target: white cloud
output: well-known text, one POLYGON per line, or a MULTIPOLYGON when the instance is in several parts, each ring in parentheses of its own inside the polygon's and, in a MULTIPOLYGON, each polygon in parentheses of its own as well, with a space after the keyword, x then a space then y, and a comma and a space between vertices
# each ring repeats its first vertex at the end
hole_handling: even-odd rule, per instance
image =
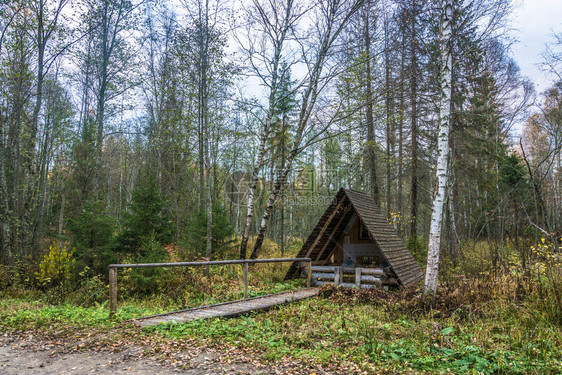
POLYGON ((538 65, 542 62, 542 54, 545 49, 545 45, 553 40, 551 35, 553 31, 562 32, 562 1, 558 0, 524 0, 516 9, 513 16, 513 26, 520 31, 516 34, 519 41, 514 47, 514 57, 521 69, 522 74, 528 76, 535 84, 536 91, 539 93, 545 90, 552 82, 552 78, 540 70, 538 65))

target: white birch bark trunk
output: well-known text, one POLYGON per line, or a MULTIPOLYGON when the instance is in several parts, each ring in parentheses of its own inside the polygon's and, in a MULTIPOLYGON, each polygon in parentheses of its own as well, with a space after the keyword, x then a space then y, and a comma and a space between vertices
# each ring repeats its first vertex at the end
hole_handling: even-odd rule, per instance
POLYGON ((426 294, 435 294, 437 286, 442 223, 444 202, 445 198, 445 188, 447 183, 448 173, 449 139, 452 86, 452 47, 451 43, 453 8, 453 0, 442 0, 441 31, 441 66, 440 70, 441 90, 441 97, 439 117, 438 142, 438 155, 436 176, 437 182, 437 187, 433 200, 429 240, 428 256, 424 289, 426 294))
POLYGON ((270 95, 270 102, 268 112, 260 139, 260 143, 256 163, 253 170, 249 187, 248 192, 246 223, 240 246, 240 259, 246 259, 246 253, 250 232, 252 225, 255 206, 255 199, 260 170, 263 165, 266 147, 269 136, 273 114, 275 107, 275 98, 277 87, 277 74, 278 64, 276 64, 272 80, 273 83, 270 95))
POLYGON ((256 191, 259 178, 259 172, 263 165, 267 143, 270 133, 272 120, 277 106, 278 83, 279 77, 279 70, 283 56, 282 53, 286 38, 292 25, 291 20, 293 16, 293 0, 288 0, 284 12, 284 17, 281 30, 278 35, 273 34, 269 36, 275 39, 274 47, 274 51, 271 62, 271 76, 269 98, 268 111, 266 115, 265 122, 260 135, 260 142, 256 161, 254 166, 248 191, 248 195, 246 221, 244 231, 241 240, 239 251, 239 255, 240 259, 246 259, 247 246, 253 221, 255 206, 256 191))
POLYGON ((337 25, 337 14, 341 11, 339 2, 332 0, 326 10, 325 29, 320 38, 321 42, 318 51, 314 65, 311 68, 309 75, 310 76, 307 87, 303 94, 301 107, 296 127, 296 133, 293 139, 293 145, 292 149, 284 163, 282 172, 276 179, 263 214, 259 230, 253 250, 250 256, 251 259, 256 259, 259 251, 263 243, 270 219, 273 208, 283 188, 292 167, 293 162, 300 152, 306 148, 306 145, 302 145, 308 121, 311 116, 320 92, 324 86, 321 84, 323 68, 327 57, 332 45, 343 28, 347 23, 349 19, 359 8, 363 4, 363 0, 357 0, 341 22, 337 25))

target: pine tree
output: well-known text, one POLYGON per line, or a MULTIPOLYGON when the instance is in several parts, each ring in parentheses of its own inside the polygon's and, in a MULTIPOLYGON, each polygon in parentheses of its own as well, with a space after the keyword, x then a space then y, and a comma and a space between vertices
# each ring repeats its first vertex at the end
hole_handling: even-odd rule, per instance
POLYGON ((159 192, 156 178, 152 174, 143 173, 138 178, 128 209, 123 215, 123 220, 122 230, 119 236, 119 243, 126 251, 143 255, 147 255, 145 250, 150 251, 150 245, 146 250, 142 247, 148 242, 155 242, 161 245, 169 243, 173 237, 172 229, 172 225, 168 215, 167 206, 167 202, 163 200, 159 192))
POLYGON ((80 265, 92 268, 96 274, 106 274, 108 265, 115 262, 116 257, 112 250, 116 225, 116 219, 107 213, 105 202, 101 201, 90 200, 84 204, 77 215, 69 220, 68 227, 73 236, 73 243, 76 248, 76 255, 79 260, 80 265))
MULTIPOLYGON (((232 237, 234 229, 229 220, 228 212, 225 206, 220 202, 214 202, 213 209, 213 218, 212 235, 211 239, 213 251, 211 255, 212 259, 222 258, 225 254, 232 244, 232 240, 228 240, 232 237)), ((204 251, 207 241, 207 214, 206 210, 202 211, 196 210, 191 216, 188 221, 185 234, 188 247, 190 251, 187 256, 190 260, 207 255, 204 251)))

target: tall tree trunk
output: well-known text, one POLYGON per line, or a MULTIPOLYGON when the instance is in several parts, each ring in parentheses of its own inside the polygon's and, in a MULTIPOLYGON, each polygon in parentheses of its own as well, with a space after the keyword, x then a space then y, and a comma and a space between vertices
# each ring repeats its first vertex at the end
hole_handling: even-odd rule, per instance
POLYGON ((374 129, 373 101, 371 69, 371 56, 370 49, 371 45, 370 24, 369 16, 370 10, 370 2, 367 0, 364 15, 364 37, 366 60, 365 59, 366 79, 366 115, 367 137, 367 156, 370 180, 370 184, 374 201, 380 208, 380 191, 377 176, 377 167, 376 144, 374 129))
POLYGON ((263 164, 266 146, 269 134, 273 109, 271 111, 271 117, 266 118, 266 122, 261 135, 257 158, 252 173, 250 185, 248 190, 246 222, 244 232, 242 236, 240 247, 240 259, 246 259, 246 252, 249 236, 253 221, 257 185, 259 177, 259 172, 263 164))
MULTIPOLYGON (((45 73, 45 50, 53 30, 46 30, 45 27, 48 29, 54 28, 59 13, 62 8, 63 1, 62 0, 55 17, 54 24, 45 24, 45 5, 44 0, 39 0, 36 6, 35 13, 37 25, 36 35, 37 63, 36 86, 35 103, 33 111, 30 133, 28 140, 27 160, 26 164, 28 177, 28 193, 26 198, 28 205, 25 216, 28 222, 23 224, 28 226, 31 230, 26 235, 26 245, 30 247, 34 253, 37 251, 39 243, 39 235, 43 218, 44 204, 44 191, 46 184, 44 174, 39 170, 39 187, 37 187, 36 174, 38 172, 34 167, 36 156, 36 149, 37 137, 39 126, 39 116, 43 102, 43 89, 45 73)), ((41 160, 37 161, 43 165, 38 169, 42 169, 46 155, 42 155, 41 160)))
POLYGON ((7 156, 4 145, 4 130, 7 126, 5 124, 1 124, 0 129, 0 200, 1 206, 0 210, 1 234, 1 246, 0 261, 4 262, 4 264, 10 264, 12 259, 12 253, 10 243, 11 236, 10 223, 10 208, 8 199, 9 195, 8 186, 6 178, 6 162, 7 156))
MULTIPOLYGON (((280 210, 280 245, 281 255, 284 256, 285 248, 285 232, 284 228, 285 214, 285 201, 282 200, 280 210)), ((285 159, 285 141, 286 133, 288 125, 288 118, 287 113, 283 113, 282 120, 281 145, 280 143, 281 153, 281 161, 280 166, 285 159)))
POLYGON ((439 111, 438 148, 438 154, 436 175, 437 179, 437 187, 433 203, 430 228, 428 252, 428 257, 424 288, 426 294, 435 294, 437 286, 443 210, 448 174, 449 138, 450 119, 451 111, 452 79, 452 45, 451 40, 453 16, 453 0, 442 0, 441 29, 440 53, 441 55, 440 78, 440 86, 441 95, 439 111))
POLYGON ((320 92, 319 87, 321 83, 322 73, 325 62, 332 45, 353 14, 363 5, 363 1, 356 1, 346 15, 339 24, 336 24, 337 15, 340 10, 340 2, 334 1, 327 8, 325 23, 323 34, 319 36, 321 41, 315 61, 309 72, 309 81, 303 94, 302 101, 297 124, 292 148, 285 162, 281 173, 277 177, 265 208, 260 227, 251 256, 252 259, 256 258, 265 238, 265 234, 269 223, 274 205, 287 180, 288 175, 295 159, 306 147, 303 143, 306 127, 311 116, 320 92))
POLYGON ((95 147, 95 152, 96 172, 94 178, 95 199, 101 199, 102 167, 102 156, 104 132, 105 110, 106 101, 107 79, 107 71, 109 58, 107 44, 108 32, 106 23, 107 21, 104 16, 104 21, 102 25, 103 29, 102 50, 102 64, 100 74, 98 78, 99 86, 97 92, 96 114, 95 119, 97 127, 95 147))
POLYGON ((404 216, 403 203, 403 193, 404 177, 403 158, 404 134, 403 134, 405 114, 405 78, 406 42, 406 33, 404 29, 402 33, 401 50, 400 83, 400 88, 399 111, 400 115, 399 119, 398 140, 398 174, 397 205, 397 212, 399 216, 399 220, 398 230, 399 234, 403 235, 403 220, 404 216))
MULTIPOLYGON (((11 264, 12 258, 12 253, 10 243, 10 220, 9 193, 6 176, 7 170, 6 166, 8 158, 5 141, 7 139, 5 132, 9 125, 7 119, 1 118, 0 129, 0 219, 1 227, 0 262, 7 264, 11 264)), ((4 25, 4 29, 0 38, 0 54, 1 54, 4 35, 15 16, 15 13, 9 23, 4 25)))
POLYGON ((388 19, 385 14, 384 28, 385 36, 384 45, 385 43, 385 89, 386 135, 386 203, 387 219, 391 221, 392 202, 391 187, 392 187, 391 164, 391 135, 394 130, 393 123, 393 108, 391 88, 390 55, 389 40, 389 30, 388 19))
MULTIPOLYGON (((102 28, 102 37, 101 41, 102 47, 101 55, 102 60, 98 80, 99 83, 97 95, 96 120, 97 127, 96 142, 96 160, 99 166, 101 166, 101 160, 103 145, 104 120, 106 99, 107 79, 107 72, 111 48, 108 46, 109 40, 109 25, 107 4, 104 5, 102 20, 100 27, 102 28)), ((96 186, 100 183, 101 176, 100 173, 100 168, 96 168, 96 186)))
POLYGON ((410 234, 413 238, 417 237, 418 186, 418 139, 417 116, 417 46, 416 24, 417 12, 417 5, 416 0, 413 0, 410 12, 410 24, 411 28, 410 41, 410 56, 411 60, 410 73, 411 128, 411 155, 412 159, 411 182, 411 218, 410 234))
POLYGON ((457 216, 458 208, 458 184, 454 180, 454 164, 453 160, 455 160, 454 151, 454 144, 451 139, 451 154, 449 160, 449 169, 451 177, 449 177, 448 194, 448 213, 447 217, 449 218, 449 251, 454 267, 458 265, 459 258, 460 240, 458 229, 458 220, 457 216))
MULTIPOLYGON (((38 250, 41 236, 46 207, 45 202, 46 200, 47 186, 50 161, 51 143, 51 134, 52 129, 48 125, 45 125, 46 128, 43 149, 40 154, 39 185, 36 193, 38 196, 36 199, 36 205, 34 208, 36 211, 36 218, 34 221, 34 229, 32 237, 33 250, 38 250)), ((47 118, 47 124, 50 122, 47 118)))
POLYGON ((64 225, 64 213, 66 201, 66 196, 65 191, 63 186, 61 184, 61 205, 59 211, 58 236, 62 236, 64 225))
POLYGON ((29 157, 33 159, 35 148, 35 143, 37 135, 39 122, 39 115, 42 105, 43 89, 44 73, 43 75, 44 65, 45 42, 44 36, 43 1, 40 0, 39 10, 37 15, 38 27, 36 38, 37 38, 37 47, 38 51, 37 62, 37 69, 38 69, 36 78, 37 82, 36 96, 36 100, 33 113, 31 133, 29 138, 30 144, 30 153, 29 157))
MULTIPOLYGON (((202 109, 203 104, 201 91, 202 89, 202 84, 203 83, 199 82, 198 95, 198 104, 197 102, 198 110, 198 153, 199 175, 199 208, 200 212, 205 212, 206 208, 205 204, 206 200, 205 186, 206 176, 205 169, 206 171, 205 160, 205 133, 202 109)), ((199 77, 200 81, 203 78, 199 77)))
POLYGON ((273 185, 271 193, 267 201, 263 216, 261 221, 259 230, 256 239, 253 250, 250 256, 250 259, 256 259, 258 255, 258 252, 262 245, 265 238, 265 234, 269 223, 274 206, 281 191, 284 185, 290 169, 291 168, 286 166, 292 164, 292 160, 294 156, 289 156, 290 162, 288 160, 286 165, 283 169, 280 174, 276 179, 273 185))
POLYGON ((6 164, 7 169, 12 172, 12 178, 8 180, 9 196, 10 230, 11 234, 10 243, 12 255, 23 259, 27 248, 25 241, 26 230, 26 198, 25 191, 28 184, 25 178, 25 172, 27 169, 24 164, 26 149, 22 139, 22 134, 24 131, 25 96, 26 92, 25 86, 26 66, 30 63, 25 49, 26 45, 21 35, 17 35, 18 39, 18 45, 14 53, 16 56, 14 59, 15 70, 14 79, 15 82, 12 94, 13 99, 13 110, 10 112, 8 138, 6 153, 9 157, 6 164))
POLYGON ((205 257, 210 260, 213 256, 212 251, 212 226, 213 222, 212 211, 212 181, 210 151, 209 145, 210 141, 209 104, 209 47, 210 43, 209 16, 209 5, 207 0, 203 4, 199 2, 199 40, 201 51, 199 65, 199 87, 198 92, 199 102, 198 115, 200 134, 200 176, 203 189, 200 194, 203 194, 202 205, 206 213, 207 218, 206 223, 206 246, 205 257))
MULTIPOLYGON (((279 71, 282 58, 282 52, 287 35, 291 27, 291 22, 290 20, 293 15, 293 0, 288 0, 285 11, 282 27, 278 35, 269 35, 275 39, 273 55, 271 61, 271 81, 270 85, 268 109, 264 123, 264 125, 261 130, 257 157, 252 172, 247 198, 247 211, 245 228, 241 240, 239 251, 239 255, 240 259, 246 259, 247 246, 253 220, 255 205, 256 191, 259 177, 259 173, 263 165, 267 142, 270 134, 272 121, 277 105, 277 98, 279 82, 279 71)), ((262 10, 261 14, 266 14, 262 10)), ((266 19, 262 21, 268 22, 266 19)), ((256 6, 259 6, 256 1, 256 6)))

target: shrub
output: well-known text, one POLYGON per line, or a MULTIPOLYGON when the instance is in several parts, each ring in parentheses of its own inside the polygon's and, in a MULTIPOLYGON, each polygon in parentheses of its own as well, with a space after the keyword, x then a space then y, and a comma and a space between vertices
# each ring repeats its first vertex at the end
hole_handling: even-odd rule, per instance
POLYGON ((97 303, 102 303, 107 300, 108 296, 107 285, 99 274, 95 274, 91 268, 86 266, 78 274, 79 278, 77 288, 71 294, 68 299, 69 302, 82 306, 87 307, 95 305, 97 303))
POLYGON ((9 266, 0 264, 0 290, 4 290, 7 289, 13 285, 16 279, 16 274, 15 269, 9 266))
POLYGON ((32 258, 31 254, 30 254, 23 258, 17 258, 13 267, 14 277, 13 281, 15 286, 22 286, 32 288, 35 286, 36 282, 35 278, 37 269, 37 264, 32 258))
POLYGON ((71 277, 71 265, 76 261, 73 257, 75 248, 69 249, 64 247, 60 248, 56 241, 49 247, 49 253, 44 258, 39 266, 39 270, 36 274, 38 286, 43 287, 58 287, 69 281, 71 277))

